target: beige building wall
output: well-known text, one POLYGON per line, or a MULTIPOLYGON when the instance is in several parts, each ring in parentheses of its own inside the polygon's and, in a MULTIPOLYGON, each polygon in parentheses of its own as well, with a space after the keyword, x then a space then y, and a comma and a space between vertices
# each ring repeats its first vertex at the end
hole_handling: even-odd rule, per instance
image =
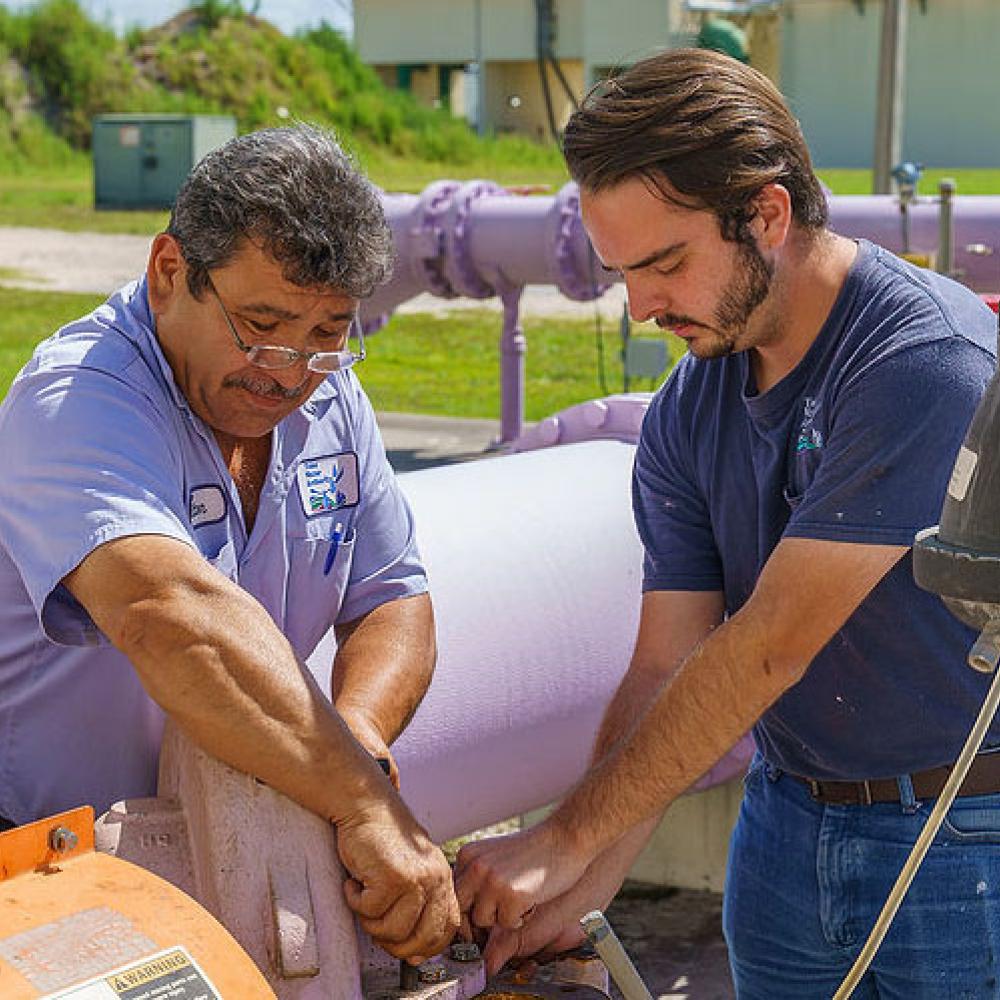
MULTIPOLYGON (((478 31, 474 0, 355 0, 355 42, 362 60, 379 68, 381 78, 391 86, 396 86, 395 65, 459 65, 473 63, 480 52, 486 65, 484 76, 486 127, 500 131, 515 131, 542 139, 550 133, 537 65, 534 0, 480 0, 478 31)), ((556 20, 555 55, 578 100, 606 68, 623 65, 671 43, 670 26, 677 0, 628 0, 627 16, 623 16, 621 7, 602 0, 555 0, 556 20)), ((557 124, 563 127, 573 105, 551 68, 547 71, 557 124)), ((412 76, 414 94, 429 104, 439 95, 430 93, 418 70, 412 76)), ((452 112, 461 114, 464 108, 464 94, 457 99, 453 89, 452 112)))
POLYGON ((610 3, 605 0, 585 0, 583 15, 583 47, 580 55, 590 71, 588 75, 588 85, 604 74, 607 70, 621 68, 655 52, 674 45, 675 4, 668 0, 631 0, 625 5, 610 3))
POLYGON ((410 90, 417 101, 432 108, 438 106, 440 97, 439 90, 439 70, 437 65, 431 65, 418 69, 414 69, 411 74, 410 90))
MULTIPOLYGON (((549 137, 550 131, 543 90, 536 60, 513 62, 489 62, 486 69, 486 117, 491 127, 500 132, 515 132, 542 141, 549 137)), ((553 70, 547 66, 547 76, 557 127, 563 128, 573 109, 573 105, 553 70)), ((560 65, 570 87, 576 95, 582 93, 584 80, 584 66, 581 60, 561 60, 560 65)))
POLYGON ((373 68, 381 81, 386 87, 395 88, 397 84, 397 70, 395 65, 373 65, 373 68))
POLYGON ((783 18, 779 10, 755 15, 746 19, 744 27, 747 32, 750 64, 766 76, 780 89, 781 85, 782 33, 783 18))

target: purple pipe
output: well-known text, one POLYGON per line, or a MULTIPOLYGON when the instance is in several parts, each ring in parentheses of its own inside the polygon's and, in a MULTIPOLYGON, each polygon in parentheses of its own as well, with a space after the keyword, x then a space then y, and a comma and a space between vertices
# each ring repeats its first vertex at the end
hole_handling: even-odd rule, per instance
MULTIPOLYGON (((954 276, 978 293, 1000 292, 1000 196, 955 196, 954 201, 954 276)), ((830 225, 833 230, 847 237, 863 237, 896 253, 903 252, 903 227, 898 198, 890 195, 830 196, 830 225)), ((920 198, 909 206, 910 250, 916 253, 935 253, 939 240, 937 199, 920 198)))
MULTIPOLYGON (((635 445, 649 398, 648 393, 594 400, 563 411, 538 424, 513 446, 518 454, 401 474, 398 480, 413 509, 435 606, 439 654, 434 679, 424 702, 393 749, 399 764, 404 798, 434 838, 445 839, 558 800, 585 772, 599 722, 629 663, 639 616, 642 550, 634 525, 628 493, 635 445)), ((743 774, 752 749, 746 738, 696 784, 699 790, 743 774)), ((330 633, 307 660, 322 689, 327 691, 336 638, 330 633)))
MULTIPOLYGON (((397 261, 394 277, 362 305, 361 318, 367 332, 380 328, 397 306, 425 291, 442 297, 501 298, 505 307, 501 349, 501 442, 509 444, 520 436, 523 424, 524 337, 519 325, 515 290, 529 284, 552 284, 571 300, 584 301, 597 298, 618 278, 600 267, 580 219, 578 188, 571 182, 552 197, 526 197, 510 194, 489 180, 459 181, 437 181, 419 195, 384 195, 384 203, 395 242, 397 261)), ((956 196, 953 201, 954 274, 978 293, 1000 291, 1000 196, 956 196)), ((903 224, 898 199, 893 196, 830 196, 831 228, 845 236, 866 238, 898 253, 904 250, 903 224)), ((920 197, 909 205, 910 251, 933 254, 938 244, 938 200, 920 197)))

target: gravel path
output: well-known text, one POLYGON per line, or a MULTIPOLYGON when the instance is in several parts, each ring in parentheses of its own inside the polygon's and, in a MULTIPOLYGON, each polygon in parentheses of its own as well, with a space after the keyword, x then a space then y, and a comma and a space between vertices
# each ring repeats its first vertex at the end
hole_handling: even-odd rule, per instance
MULTIPOLYGON (((0 227, 0 282, 10 286, 53 291, 108 294, 136 277, 144 269, 151 239, 145 236, 74 233, 58 230, 22 227, 0 227)), ((577 303, 567 299, 551 286, 528 286, 522 299, 522 315, 594 319, 594 302, 577 303)), ((423 293, 401 306, 399 313, 450 313, 470 309, 501 311, 499 300, 444 299, 423 293)), ((611 288, 597 301, 604 321, 615 321, 620 317, 625 289, 619 285, 611 288)))

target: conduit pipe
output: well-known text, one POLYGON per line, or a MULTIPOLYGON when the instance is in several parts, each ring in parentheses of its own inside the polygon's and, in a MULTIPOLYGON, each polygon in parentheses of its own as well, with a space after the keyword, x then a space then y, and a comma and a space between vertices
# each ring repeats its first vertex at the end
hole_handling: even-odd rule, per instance
MULTIPOLYGON (((394 239, 397 263, 393 278, 360 307, 366 333, 379 329, 399 305, 424 292, 446 298, 501 299, 504 311, 501 339, 501 443, 509 445, 522 434, 525 341, 519 318, 520 290, 527 285, 552 285, 572 301, 587 301, 599 297, 618 277, 600 267, 580 219, 578 187, 570 182, 554 196, 524 197, 510 193, 489 180, 440 180, 417 195, 386 194, 382 197, 394 239)), ((903 223, 898 196, 829 196, 831 228, 845 236, 868 239, 894 252, 936 253, 939 241, 937 198, 917 198, 907 204, 910 247, 904 246, 903 223)), ((953 256, 950 272, 979 293, 1000 291, 1000 196, 954 196, 953 201, 953 256)))

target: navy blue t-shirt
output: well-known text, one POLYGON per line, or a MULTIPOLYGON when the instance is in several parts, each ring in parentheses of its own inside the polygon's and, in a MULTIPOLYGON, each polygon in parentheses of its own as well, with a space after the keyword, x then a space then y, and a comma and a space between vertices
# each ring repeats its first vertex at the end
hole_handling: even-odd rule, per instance
MULTIPOLYGON (((747 353, 709 360, 685 357, 653 400, 643 426, 633 480, 634 512, 645 550, 644 590, 722 590, 730 616, 746 603, 771 552, 784 536, 866 544, 910 545, 917 530, 938 522, 954 459, 995 364, 996 318, 977 296, 959 284, 914 267, 862 240, 855 262, 824 326, 800 364, 764 394, 756 394, 747 353)), ((949 613, 938 597, 915 587, 909 552, 882 580, 812 662, 806 674, 765 713, 753 729, 757 745, 768 761, 791 773, 822 779, 879 778, 909 773, 955 760, 983 698, 990 679, 966 666, 966 654, 976 636, 949 613)), ((995 723, 987 742, 1000 744, 1000 723, 995 723)))

